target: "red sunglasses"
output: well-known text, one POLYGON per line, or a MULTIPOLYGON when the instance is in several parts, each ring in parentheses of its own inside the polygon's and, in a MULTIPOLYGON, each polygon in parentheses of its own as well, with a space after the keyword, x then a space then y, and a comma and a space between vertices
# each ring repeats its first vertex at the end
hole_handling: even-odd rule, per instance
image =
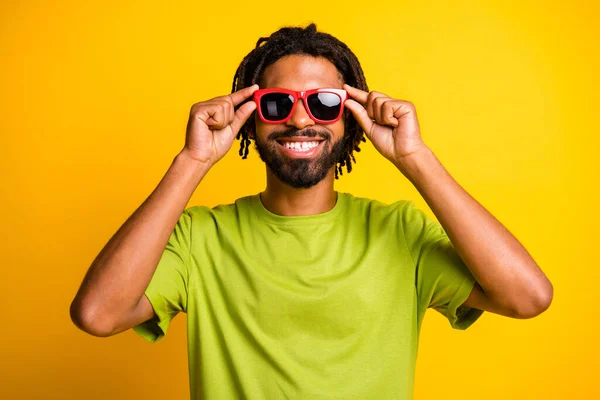
POLYGON ((302 99, 305 107, 311 119, 317 123, 322 124, 330 124, 336 122, 341 118, 343 111, 343 105, 348 96, 346 91, 341 89, 321 88, 304 91, 296 91, 279 88, 257 89, 252 96, 257 106, 258 115, 263 122, 271 124, 279 124, 287 122, 292 116, 298 102, 298 99, 302 99))

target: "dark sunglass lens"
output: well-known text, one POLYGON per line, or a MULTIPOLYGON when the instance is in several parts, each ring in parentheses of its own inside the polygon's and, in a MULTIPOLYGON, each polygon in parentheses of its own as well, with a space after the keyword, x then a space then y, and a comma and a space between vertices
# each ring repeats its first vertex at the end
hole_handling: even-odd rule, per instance
POLYGON ((278 121, 287 117, 290 113, 294 103, 294 98, 292 95, 283 93, 270 93, 262 96, 260 102, 261 111, 264 118, 270 121, 278 121))
POLYGON ((316 93, 309 96, 307 100, 308 106, 311 112, 315 118, 326 121, 331 121, 338 117, 341 107, 341 98, 336 94, 323 92, 325 93, 316 93))

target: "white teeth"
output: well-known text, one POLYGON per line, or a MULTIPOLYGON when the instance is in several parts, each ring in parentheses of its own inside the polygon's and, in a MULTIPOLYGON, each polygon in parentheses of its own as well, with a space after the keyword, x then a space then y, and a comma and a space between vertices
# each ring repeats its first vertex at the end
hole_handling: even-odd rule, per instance
POLYGON ((282 144, 286 147, 286 148, 301 152, 310 150, 311 149, 317 146, 318 146, 319 142, 315 141, 311 142, 287 142, 287 141, 282 144))

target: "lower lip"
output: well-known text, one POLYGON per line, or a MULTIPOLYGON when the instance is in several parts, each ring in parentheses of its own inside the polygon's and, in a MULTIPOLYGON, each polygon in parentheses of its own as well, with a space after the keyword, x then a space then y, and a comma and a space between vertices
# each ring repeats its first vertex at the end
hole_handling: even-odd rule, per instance
POLYGON ((317 146, 314 147, 309 150, 303 151, 298 151, 291 149, 287 148, 282 144, 278 142, 279 146, 283 149, 283 151, 288 157, 295 158, 310 158, 316 155, 319 151, 324 142, 325 141, 319 141, 317 146))

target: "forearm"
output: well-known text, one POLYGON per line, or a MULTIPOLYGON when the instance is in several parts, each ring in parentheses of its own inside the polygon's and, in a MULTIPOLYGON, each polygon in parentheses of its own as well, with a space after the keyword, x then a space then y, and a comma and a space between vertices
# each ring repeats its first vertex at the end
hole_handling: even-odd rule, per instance
POLYGON ((448 235, 456 250, 488 297, 498 303, 514 309, 522 310, 534 304, 542 304, 547 301, 548 294, 552 292, 551 283, 527 251, 520 243, 503 225, 456 182, 445 169, 430 149, 426 148, 422 151, 415 153, 398 163, 397 167, 413 184, 425 200, 448 235))
POLYGON ((169 238, 196 187, 208 172, 208 168, 188 157, 182 152, 176 156, 166 174, 151 194, 117 231, 101 251, 91 265, 72 304, 71 311, 77 320, 98 326, 107 327, 137 306, 154 273, 169 238))

